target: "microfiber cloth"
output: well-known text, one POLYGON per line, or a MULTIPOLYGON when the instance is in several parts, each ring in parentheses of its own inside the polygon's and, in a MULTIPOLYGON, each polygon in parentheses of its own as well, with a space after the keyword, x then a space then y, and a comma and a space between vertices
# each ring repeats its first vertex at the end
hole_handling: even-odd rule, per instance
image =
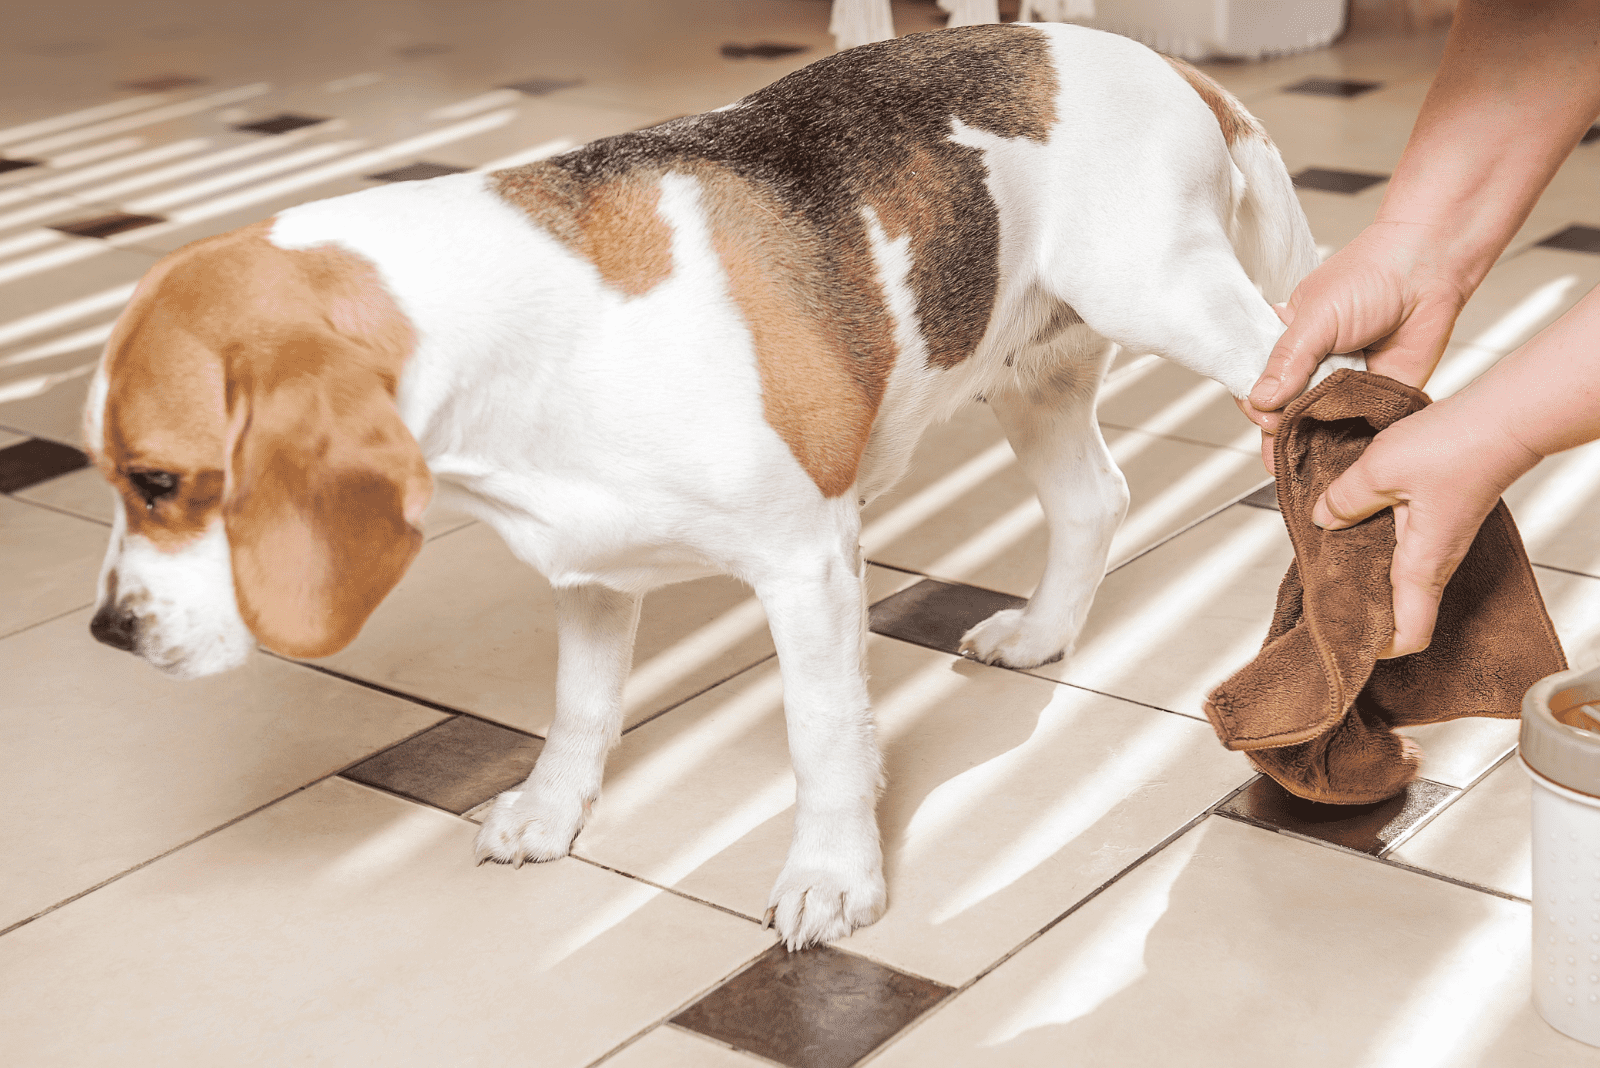
POLYGON ((1425 393, 1374 373, 1340 369, 1288 407, 1274 443, 1278 501, 1296 555, 1278 591, 1276 610, 1260 654, 1207 697, 1205 711, 1226 748, 1245 751, 1253 764, 1297 796, 1330 804, 1370 804, 1396 795, 1416 776, 1421 753, 1415 743, 1392 731, 1396 727, 1440 722, 1466 716, 1517 717, 1525 691, 1542 677, 1567 668, 1563 651, 1545 608, 1518 532, 1504 501, 1497 502, 1443 594, 1432 642, 1427 649, 1405 657, 1377 660, 1394 631, 1390 571, 1396 541, 1393 511, 1387 508, 1352 528, 1327 532, 1312 524, 1312 507, 1331 482, 1351 465, 1380 430, 1431 403, 1425 393))

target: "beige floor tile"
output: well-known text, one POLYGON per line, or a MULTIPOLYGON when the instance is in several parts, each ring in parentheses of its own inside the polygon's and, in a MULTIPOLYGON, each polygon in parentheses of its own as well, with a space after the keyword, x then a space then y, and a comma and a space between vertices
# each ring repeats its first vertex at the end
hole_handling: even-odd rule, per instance
MULTIPOLYGON (((1167 360, 1157 360, 1120 388, 1115 384, 1103 391, 1096 415, 1105 428, 1132 429, 1202 444, 1256 453, 1260 434, 1242 414, 1224 386, 1167 360)), ((1263 469, 1261 479, 1268 477, 1263 469)))
POLYGON ((7 448, 11 446, 28 440, 29 436, 24 434, 19 434, 4 430, 0 430, 0 449, 7 448))
MULTIPOLYGON (((1511 351, 1555 320, 1600 280, 1600 256, 1554 249, 1533 248, 1504 259, 1494 267, 1464 308, 1451 336, 1453 344, 1502 354, 1511 351)), ((1474 363, 1471 370, 1454 371, 1447 355, 1428 390, 1441 396, 1487 368, 1474 363)))
POLYGON ((610 1068, 753 1068, 771 1063, 735 1050, 690 1032, 668 1025, 662 1025, 605 1062, 610 1068))
POLYGON ((1389 101, 1375 93, 1351 99, 1278 92, 1254 97, 1246 105, 1267 129, 1291 173, 1310 166, 1384 174, 1392 173, 1409 137, 1420 100, 1389 101))
POLYGON ((1422 776, 1452 786, 1465 787, 1474 782, 1516 746, 1519 728, 1518 720, 1481 717, 1472 717, 1441 723, 1405 728, 1399 732, 1417 741, 1423 751, 1422 776))
POLYGON ((0 714, 7 743, 0 751, 0 789, 8 818, 0 827, 4 853, 12 859, 0 874, 1 926, 16 922, 440 720, 441 714, 268 657, 256 655, 241 670, 185 684, 164 678, 142 661, 91 640, 86 609, 0 641, 0 714))
POLYGON ((1298 198, 1305 213, 1316 243, 1332 252, 1341 248, 1372 223, 1387 187, 1387 183, 1381 183, 1356 194, 1343 194, 1310 189, 1297 190, 1298 198))
POLYGON ((136 282, 155 262, 150 254, 111 247, 91 239, 73 238, 65 245, 39 255, 69 254, 86 258, 52 265, 26 257, 0 260, 0 339, 0 397, 0 426, 81 446, 82 411, 89 380, 104 338, 89 333, 109 326, 121 304, 107 305, 88 315, 40 328, 41 318, 136 282))
MULTIPOLYGON (((1044 568, 1046 537, 1042 509, 995 421, 982 405, 973 405, 925 435, 904 481, 864 511, 863 545, 870 559, 1025 597, 1031 592, 1044 568)), ((1128 514, 1113 543, 1110 566, 1115 566, 1249 491, 1265 479, 1258 455, 1243 449, 1223 449, 1135 431, 1106 429, 1105 437, 1130 486, 1131 500, 1128 514)))
POLYGON ((75 514, 99 523, 109 525, 113 520, 116 497, 99 471, 91 467, 82 469, 37 484, 13 494, 18 498, 75 514))
POLYGON ((1539 1020, 1529 998, 1529 917, 1528 906, 1215 817, 1174 843, 931 1016, 873 1062, 886 1067, 955 1065, 1058 1066, 1067 1050, 1075 1063, 1102 1065, 1165 1064, 1243 1068, 1288 1065, 1304 1068, 1395 1065, 1465 1068, 1531 1064, 1600 1065, 1600 1051, 1564 1037, 1539 1020))
POLYGON ((0 570, 0 636, 44 621, 94 601, 98 571, 106 549, 107 529, 96 523, 18 501, 0 498, 0 556, 6 563, 0 570))
POLYGON ((1532 784, 1518 759, 1514 757, 1492 772, 1393 853, 1390 858, 1525 898, 1532 898, 1530 817, 1532 784))
MULTIPOLYGON (((1252 63, 1208 63, 1200 66, 1253 108, 1266 96, 1270 98, 1287 86, 1309 77, 1319 77, 1377 81, 1389 87, 1403 87, 1416 79, 1430 79, 1442 54, 1445 32, 1430 31, 1414 34, 1382 34, 1357 31, 1347 33, 1331 48, 1252 63)), ((1385 88, 1355 99, 1370 99, 1392 91, 1385 88)))
POLYGON ((1235 505, 1106 576, 1074 653, 1062 662, 1034 669, 1030 672, 1203 719, 1203 697, 1256 654, 1268 628, 1279 584, 1294 554, 1281 518, 1275 511, 1235 505))
MULTIPOLYGON (((845 947, 946 984, 969 979, 1127 864, 1251 777, 1243 757, 1223 751, 1207 725, 885 639, 869 641, 871 681, 889 785, 879 805, 891 905, 885 918, 840 943, 845 947)), ((776 665, 763 665, 630 734, 610 760, 603 797, 575 847, 578 854, 758 917, 785 857, 791 830, 793 790, 776 665)))
POLYGON ((1600 441, 1546 458, 1504 494, 1532 562, 1600 575, 1600 441))
POLYGON ((1535 568, 1534 572, 1549 614, 1571 665, 1575 667, 1588 667, 1600 664, 1600 579, 1546 568, 1535 568))
MULTIPOLYGON (((491 528, 478 523, 432 540, 350 647, 320 664, 543 735, 553 713, 556 654, 554 610, 549 584, 531 568, 515 559, 491 528)), ((730 578, 711 578, 656 589, 646 598, 635 648, 634 665, 624 696, 627 724, 633 724, 753 664, 773 652, 764 614, 748 587, 730 578)), ((918 576, 873 567, 869 573, 869 597, 875 601, 919 580, 918 576)))
POLYGON ((8 996, 0 1009, 11 1055, 36 1066, 111 1061, 124 1065, 256 1063, 380 1063, 388 1065, 489 1065, 530 1058, 548 1068, 589 1063, 766 948, 772 936, 753 924, 570 859, 522 870, 471 865, 471 824, 338 779, 319 784, 15 932, 0 943, 0 966, 8 996))

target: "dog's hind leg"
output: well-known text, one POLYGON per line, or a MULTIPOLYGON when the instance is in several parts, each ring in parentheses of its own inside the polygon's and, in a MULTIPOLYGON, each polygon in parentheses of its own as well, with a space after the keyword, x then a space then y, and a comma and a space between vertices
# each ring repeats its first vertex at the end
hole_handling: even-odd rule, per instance
POLYGON ((782 565, 754 583, 767 614, 781 669, 789 747, 796 780, 796 802, 793 837, 786 862, 772 892, 767 917, 790 950, 838 938, 879 918, 887 905, 875 806, 883 775, 867 693, 863 658, 866 626, 862 567, 853 532, 847 546, 788 554, 782 565))
POLYGON ((1048 550, 1043 578, 1025 608, 1002 610, 974 627, 963 636, 960 651, 982 661, 1018 668, 1033 667, 1070 653, 1106 567, 1112 539, 1126 511, 1129 497, 1126 483, 1103 440, 1095 415, 1095 394, 1109 351, 1097 358, 1071 364, 1050 377, 989 395, 988 402, 1005 431, 1022 467, 1035 486, 1048 526, 1048 550))
POLYGON ((534 770, 520 787, 501 794, 484 820, 476 841, 477 860, 520 864, 526 861, 545 861, 567 855, 599 792, 607 753, 620 737, 623 686, 630 667, 642 596, 593 585, 555 589, 558 639, 556 715, 534 770))

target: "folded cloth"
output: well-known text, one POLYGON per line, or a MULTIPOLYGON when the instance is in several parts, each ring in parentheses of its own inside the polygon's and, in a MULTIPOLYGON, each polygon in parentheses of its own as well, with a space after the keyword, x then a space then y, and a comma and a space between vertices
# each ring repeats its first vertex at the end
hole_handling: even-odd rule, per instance
POLYGON ((1255 659, 1210 694, 1204 708, 1226 748, 1244 751, 1256 767, 1302 798, 1333 804, 1370 804, 1400 793, 1417 774, 1421 750, 1392 729, 1471 716, 1517 717, 1524 693, 1535 681, 1566 668, 1565 657, 1538 590, 1525 550, 1504 501, 1497 502, 1443 594, 1432 642, 1426 650, 1400 658, 1377 660, 1394 631, 1390 571, 1396 541, 1393 511, 1389 508, 1346 530, 1322 531, 1311 520, 1312 507, 1331 482, 1354 462, 1378 431, 1431 403, 1425 394, 1394 379, 1343 368, 1289 405, 1274 444, 1279 506, 1296 554, 1281 586, 1266 641, 1255 659))

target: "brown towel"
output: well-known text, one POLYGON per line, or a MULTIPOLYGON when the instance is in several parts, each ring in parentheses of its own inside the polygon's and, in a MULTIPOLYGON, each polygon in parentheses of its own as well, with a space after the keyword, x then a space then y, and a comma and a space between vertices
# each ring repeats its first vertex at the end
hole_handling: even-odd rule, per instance
POLYGON ((1279 505, 1297 557, 1283 579, 1266 641, 1256 659, 1211 693, 1204 708, 1225 747, 1245 752, 1258 768, 1300 797, 1332 804, 1367 804, 1394 796, 1416 776, 1421 750, 1391 729, 1470 716, 1517 717, 1527 687, 1567 665, 1515 526, 1503 500, 1496 504, 1444 592, 1431 645, 1421 653, 1378 661, 1394 627, 1389 572, 1396 540, 1393 512, 1388 508, 1346 531, 1323 531, 1311 523, 1312 506, 1332 481, 1354 462, 1377 432, 1431 402, 1421 391, 1377 374, 1340 369, 1288 407, 1274 444, 1279 505))

